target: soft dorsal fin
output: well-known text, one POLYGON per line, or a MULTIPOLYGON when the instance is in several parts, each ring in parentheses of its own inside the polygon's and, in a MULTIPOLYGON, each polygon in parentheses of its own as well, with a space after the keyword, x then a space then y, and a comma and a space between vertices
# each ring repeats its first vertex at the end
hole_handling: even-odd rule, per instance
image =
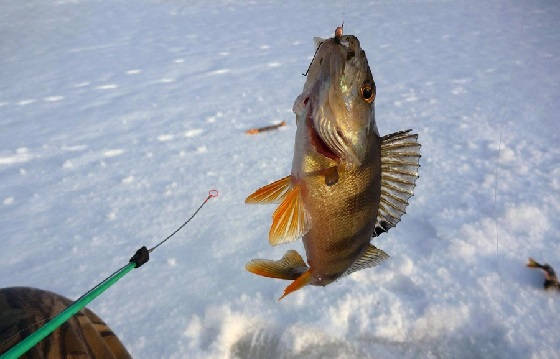
POLYGON ((418 174, 420 151, 421 145, 417 142, 418 135, 411 133, 410 129, 405 131, 401 131, 382 137, 381 148, 381 195, 378 212, 376 220, 374 236, 376 236, 387 231, 398 223, 402 215, 406 213, 406 208, 408 204, 408 199, 413 195, 413 191, 418 174))
POLYGON ((273 221, 269 233, 269 243, 274 246, 278 244, 293 241, 304 235, 309 229, 309 219, 304 208, 301 196, 301 191, 299 186, 294 186, 286 195, 284 199, 273 214, 273 221))
POLYGON ((261 204, 276 203, 280 203, 285 197, 287 193, 292 186, 292 176, 290 175, 260 188, 246 198, 245 203, 251 203, 249 204, 257 203, 261 204))
POLYGON ((280 260, 253 259, 246 264, 246 269, 250 272, 261 276, 289 280, 295 280, 308 269, 307 265, 297 251, 293 250, 288 250, 280 260))
POLYGON ((373 245, 369 244, 367 248, 355 262, 344 272, 343 277, 357 271, 368 268, 373 267, 381 263, 385 260, 389 258, 388 254, 382 250, 377 248, 373 245))

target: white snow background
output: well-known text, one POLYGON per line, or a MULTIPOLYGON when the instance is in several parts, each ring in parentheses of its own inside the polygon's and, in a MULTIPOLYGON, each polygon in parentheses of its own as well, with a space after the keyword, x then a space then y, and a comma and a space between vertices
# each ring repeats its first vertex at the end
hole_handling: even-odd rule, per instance
POLYGON ((214 187, 220 191, 182 232, 154 252, 148 265, 133 271, 89 305, 111 326, 135 358, 560 358, 560 295, 542 291, 543 273, 525 268, 529 256, 560 269, 560 161, 558 117, 560 112, 560 6, 557 1, 304 1, 44 1, 1 1, 0 7, 0 287, 33 286, 76 298, 125 263, 139 246, 152 246, 182 223, 214 187), (367 54, 377 84, 376 117, 381 135, 409 128, 417 130, 422 147, 420 178, 407 213, 397 227, 373 242, 393 256, 377 268, 361 271, 326 287, 307 287, 277 302, 287 282, 259 277, 246 272, 243 265, 252 258, 279 258, 289 247, 302 251, 302 242, 273 248, 266 241, 274 206, 246 206, 243 199, 257 188, 290 173, 295 127, 292 103, 303 87, 305 71, 313 54, 312 36, 330 36, 343 19, 346 33, 357 35, 367 54), (283 129, 254 136, 244 135, 244 130, 284 120, 289 124, 283 129))

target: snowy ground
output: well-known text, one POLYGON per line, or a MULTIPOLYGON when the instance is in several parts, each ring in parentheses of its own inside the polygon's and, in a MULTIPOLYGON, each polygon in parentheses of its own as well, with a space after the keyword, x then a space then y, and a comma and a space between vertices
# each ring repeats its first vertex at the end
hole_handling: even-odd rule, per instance
POLYGON ((133 272, 90 305, 116 332, 135 358, 555 358, 560 357, 560 296, 541 291, 542 274, 523 267, 529 255, 560 268, 560 160, 558 115, 560 111, 560 6, 554 1, 469 1, 279 2, 127 1, 30 1, 1 1, 0 7, 0 287, 23 285, 46 289, 75 298, 126 262, 139 246, 154 244, 186 219, 213 187, 222 195, 208 204, 183 232, 154 253, 149 264, 133 272), (302 75, 312 57, 312 36, 329 36, 343 18, 346 32, 357 34, 368 56, 377 83, 376 116, 381 134, 412 127, 419 132, 423 155, 416 193, 401 224, 374 242, 393 257, 382 266, 357 273, 325 288, 307 287, 277 303, 286 282, 257 277, 244 271, 244 263, 253 257, 278 258, 289 248, 302 249, 301 243, 271 249, 266 238, 273 206, 244 206, 243 199, 256 188, 290 173, 295 122, 290 109, 304 82, 302 75), (256 136, 245 136, 243 130, 283 120, 289 124, 284 129, 256 136))

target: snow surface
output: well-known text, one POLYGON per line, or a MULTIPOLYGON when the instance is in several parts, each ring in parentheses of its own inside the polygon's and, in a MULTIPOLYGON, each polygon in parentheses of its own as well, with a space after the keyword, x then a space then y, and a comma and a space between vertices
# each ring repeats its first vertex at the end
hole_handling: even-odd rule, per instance
POLYGON ((375 1, 371 2, 221 1, 46 1, 32 0, 0 2, 0 286, 35 286, 75 298, 128 261, 138 246, 154 244, 182 223, 214 187, 220 192, 181 233, 155 252, 147 265, 127 276, 89 305, 111 326, 136 358, 560 358, 560 295, 542 291, 543 274, 523 267, 529 255, 560 269, 560 162, 558 115, 560 111, 560 7, 556 1, 375 1), (279 258, 289 247, 302 251, 301 243, 271 249, 266 239, 274 206, 245 206, 243 199, 258 187, 290 173, 295 124, 291 106, 303 85, 303 73, 313 55, 312 36, 329 36, 343 19, 346 33, 356 33, 366 51, 377 83, 376 116, 381 134, 409 128, 417 130, 423 146, 419 181, 407 213, 397 227, 373 242, 392 255, 391 260, 374 269, 364 270, 326 287, 307 287, 277 302, 287 282, 257 277, 243 270, 250 258, 279 258), (286 120, 286 128, 256 136, 245 136, 244 129, 286 120))

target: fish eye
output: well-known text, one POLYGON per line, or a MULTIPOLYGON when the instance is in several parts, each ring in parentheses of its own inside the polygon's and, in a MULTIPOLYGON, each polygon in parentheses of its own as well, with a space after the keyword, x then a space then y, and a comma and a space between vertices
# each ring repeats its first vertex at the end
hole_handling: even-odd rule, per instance
POLYGON ((360 89, 360 92, 361 96, 366 103, 371 103, 374 101, 376 93, 375 87, 374 83, 373 86, 369 83, 364 83, 360 89))

